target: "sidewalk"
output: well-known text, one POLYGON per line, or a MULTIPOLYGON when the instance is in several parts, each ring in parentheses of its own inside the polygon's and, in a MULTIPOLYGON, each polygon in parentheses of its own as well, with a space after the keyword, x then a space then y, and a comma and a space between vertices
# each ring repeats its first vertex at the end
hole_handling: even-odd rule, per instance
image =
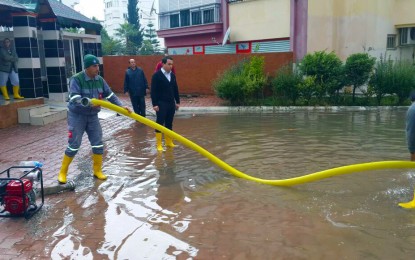
MULTIPOLYGON (((20 161, 39 161, 43 163, 43 178, 45 187, 58 186, 57 175, 59 171, 64 151, 67 145, 67 124, 66 119, 44 126, 34 126, 22 124, 8 128, 0 129, 0 138, 1 142, 0 151, 0 172, 19 164, 20 161)), ((102 128, 103 128, 104 141, 119 130, 129 127, 134 121, 129 118, 121 116, 116 116, 113 111, 103 110, 100 114, 102 128)), ((225 102, 219 98, 212 96, 191 96, 187 97, 181 97, 181 107, 184 109, 192 107, 214 107, 223 106, 225 102)), ((80 150, 75 158, 74 163, 76 164, 78 158, 90 155, 90 146, 86 134, 83 136, 83 142, 80 150)), ((78 173, 77 167, 71 167, 71 171, 68 174, 68 180, 75 178, 78 173)), ((127 105, 131 107, 131 103, 129 97, 122 94, 116 95, 127 105)), ((150 98, 146 97, 147 111, 153 111, 150 98)), ((61 103, 61 107, 67 104, 61 103)))

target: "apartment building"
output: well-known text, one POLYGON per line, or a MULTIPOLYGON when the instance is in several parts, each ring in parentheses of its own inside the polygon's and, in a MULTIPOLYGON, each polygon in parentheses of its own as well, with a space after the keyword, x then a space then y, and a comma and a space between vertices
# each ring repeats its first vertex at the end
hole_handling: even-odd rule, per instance
POLYGON ((158 32, 159 37, 164 38, 166 46, 170 54, 188 54, 241 53, 282 52, 292 51, 297 61, 302 59, 308 53, 325 50, 334 51, 343 61, 351 54, 361 52, 367 52, 374 57, 388 56, 394 59, 409 59, 415 61, 415 17, 412 12, 415 8, 415 1, 389 0, 369 0, 365 1, 353 0, 341 1, 335 0, 195 0, 159 0, 159 6, 160 28, 158 32))
POLYGON ((165 44, 170 54, 184 54, 188 55, 195 54, 236 53, 275 52, 290 51, 289 32, 289 1, 283 0, 264 0, 248 1, 226 0, 159 0, 159 20, 160 28, 157 33, 159 37, 164 38, 165 44), (279 24, 281 30, 270 30, 270 24, 279 24))
POLYGON ((104 19, 103 26, 106 30, 109 36, 114 37, 116 37, 116 33, 118 28, 120 28, 120 25, 125 23, 127 21, 128 17, 128 1, 126 0, 104 0, 104 19))
POLYGON ((306 21, 308 22, 307 52, 312 52, 320 50, 335 51, 344 61, 351 53, 363 52, 367 52, 372 56, 377 58, 386 56, 395 59, 415 60, 415 16, 413 12, 415 9, 415 1, 389 0, 368 0, 364 1, 352 0, 345 1, 327 0, 314 0, 308 2, 308 17, 306 21))

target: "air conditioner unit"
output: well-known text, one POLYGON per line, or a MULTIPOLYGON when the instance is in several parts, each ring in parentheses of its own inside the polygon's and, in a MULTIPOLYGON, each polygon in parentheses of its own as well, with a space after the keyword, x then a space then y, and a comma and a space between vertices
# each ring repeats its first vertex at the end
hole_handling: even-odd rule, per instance
POLYGON ((400 45, 415 45, 415 27, 407 27, 405 28, 400 28, 399 30, 400 38, 400 42, 399 40, 400 45))

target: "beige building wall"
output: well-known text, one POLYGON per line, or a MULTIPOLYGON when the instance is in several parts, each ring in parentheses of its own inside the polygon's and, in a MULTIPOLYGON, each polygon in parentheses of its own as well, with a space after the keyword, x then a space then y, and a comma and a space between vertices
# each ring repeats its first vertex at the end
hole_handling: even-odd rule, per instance
POLYGON ((415 27, 415 1, 409 0, 395 0, 395 5, 393 13, 392 13, 395 26, 396 25, 402 26, 404 25, 410 27, 415 27))
MULTIPOLYGON (((352 53, 367 52, 372 56, 378 58, 385 55, 395 58, 409 58, 408 53, 412 51, 413 47, 409 48, 397 48, 393 50, 386 49, 387 39, 387 34, 398 34, 396 24, 409 24, 415 22, 415 17, 413 13, 415 9, 415 1, 389 0, 367 0, 363 1, 359 0, 313 0, 308 2, 308 28, 307 53, 324 50, 333 51, 344 61, 352 53)), ((396 42, 398 44, 399 39, 397 35, 396 42)))
POLYGON ((229 4, 229 23, 231 28, 230 39, 231 42, 236 42, 256 40, 260 40, 290 37, 290 0, 254 0, 250 1, 246 1, 229 4))

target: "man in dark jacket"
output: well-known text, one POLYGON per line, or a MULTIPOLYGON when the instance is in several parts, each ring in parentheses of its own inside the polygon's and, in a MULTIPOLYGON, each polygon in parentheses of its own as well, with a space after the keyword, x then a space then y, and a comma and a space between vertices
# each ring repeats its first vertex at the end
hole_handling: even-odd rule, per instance
MULTIPOLYGON (((172 130, 173 122, 175 111, 179 109, 180 105, 180 100, 177 82, 176 77, 174 73, 172 73, 173 61, 172 57, 167 56, 162 59, 162 68, 153 74, 151 84, 151 96, 153 108, 156 112, 157 117, 156 122, 161 125, 162 125, 171 130, 172 130)), ((156 134, 157 148, 158 151, 163 151, 162 142, 162 133, 156 130, 156 134)), ((174 147, 174 145, 171 137, 165 135, 165 143, 167 147, 174 147)))
POLYGON ((149 89, 146 77, 142 69, 136 66, 136 63, 134 59, 129 60, 130 67, 126 70, 124 84, 124 93, 129 93, 134 112, 144 117, 146 116, 146 110, 145 97, 148 90, 149 89))

